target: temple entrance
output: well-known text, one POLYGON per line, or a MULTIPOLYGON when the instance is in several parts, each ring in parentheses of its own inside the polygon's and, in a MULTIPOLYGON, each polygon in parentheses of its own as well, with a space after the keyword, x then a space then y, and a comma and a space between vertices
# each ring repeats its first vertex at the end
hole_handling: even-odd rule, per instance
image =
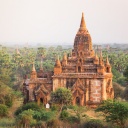
POLYGON ((107 67, 106 72, 110 73, 109 72, 109 67, 107 67))
POLYGON ((78 70, 79 74, 81 71, 81 67, 79 65, 78 70))
POLYGON ((42 98, 40 98, 40 102, 43 104, 44 103, 44 99, 42 98))
POLYGON ((80 98, 78 97, 76 97, 76 103, 79 107, 80 103, 80 98))

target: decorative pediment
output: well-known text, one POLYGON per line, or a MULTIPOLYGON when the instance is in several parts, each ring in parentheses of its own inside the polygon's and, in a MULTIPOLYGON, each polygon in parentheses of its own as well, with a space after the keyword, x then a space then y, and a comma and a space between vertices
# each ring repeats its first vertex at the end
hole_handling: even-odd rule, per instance
POLYGON ((85 90, 85 88, 80 79, 78 78, 74 85, 73 86, 71 90, 72 90, 73 95, 77 93, 81 94, 80 95, 84 94, 85 90))
POLYGON ((34 92, 37 97, 47 96, 49 93, 49 92, 43 84, 41 85, 37 85, 34 90, 36 90, 34 92))

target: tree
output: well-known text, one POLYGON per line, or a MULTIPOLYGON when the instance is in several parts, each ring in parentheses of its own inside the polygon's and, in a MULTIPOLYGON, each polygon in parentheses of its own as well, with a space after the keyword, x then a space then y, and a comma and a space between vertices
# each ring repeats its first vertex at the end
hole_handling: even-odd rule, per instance
POLYGON ((30 109, 28 110, 23 111, 21 114, 19 114, 16 121, 18 126, 20 126, 26 128, 30 127, 30 123, 31 125, 34 121, 35 122, 37 121, 33 119, 33 115, 34 111, 30 109))
POLYGON ((128 101, 128 86, 127 86, 124 91, 122 95, 123 98, 128 101))
POLYGON ((128 103, 124 102, 113 101, 111 100, 106 100, 108 101, 103 101, 101 105, 96 109, 96 112, 101 112, 99 111, 103 112, 107 122, 111 122, 121 127, 122 128, 123 128, 125 127, 125 123, 128 118, 128 103))
POLYGON ((52 104, 53 103, 61 105, 61 107, 60 112, 61 112, 64 105, 67 105, 71 103, 72 99, 72 94, 70 90, 66 88, 59 88, 54 92, 52 92, 51 97, 52 104))
POLYGON ((3 104, 9 107, 11 107, 13 104, 15 96, 14 95, 14 91, 11 89, 13 88, 11 88, 0 81, 0 104, 3 104))
POLYGON ((0 104, 0 117, 2 117, 7 116, 8 112, 8 109, 6 105, 0 104))
POLYGON ((114 82, 113 84, 114 92, 114 98, 116 99, 122 96, 122 95, 123 90, 124 92, 123 87, 121 87, 121 85, 117 83, 114 82))
POLYGON ((124 72, 124 77, 125 75, 127 82, 128 80, 128 65, 124 72))

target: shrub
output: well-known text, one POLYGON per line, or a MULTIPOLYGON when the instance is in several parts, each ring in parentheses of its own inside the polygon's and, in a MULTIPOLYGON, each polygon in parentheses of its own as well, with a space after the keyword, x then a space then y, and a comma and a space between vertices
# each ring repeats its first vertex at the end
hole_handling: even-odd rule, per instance
POLYGON ((123 98, 128 101, 128 87, 126 87, 122 95, 123 98))
POLYGON ((117 83, 122 84, 120 85, 125 86, 126 82, 126 78, 122 76, 123 77, 118 78, 117 83))
POLYGON ((37 121, 33 119, 33 115, 34 111, 30 109, 28 110, 26 110, 21 113, 17 116, 16 123, 17 125, 23 127, 21 126, 26 127, 27 126, 28 128, 31 124, 35 124, 36 122, 37 121))
POLYGON ((105 117, 107 122, 113 122, 111 123, 118 125, 116 126, 120 126, 120 128, 124 128, 126 121, 128 118, 128 103, 126 102, 122 102, 107 100, 108 101, 103 101, 103 103, 95 110, 98 112, 100 111, 104 113, 105 117))
POLYGON ((5 128, 3 127, 8 128, 13 128, 11 127, 15 126, 15 120, 11 118, 3 118, 1 119, 0 120, 0 128, 5 128))
POLYGON ((67 110, 68 107, 66 105, 64 106, 63 106, 62 110, 67 110))
POLYGON ((5 102, 6 106, 11 107, 12 107, 13 103, 13 95, 6 95, 5 98, 6 99, 5 102))
POLYGON ((39 121, 39 120, 46 121, 51 120, 54 116, 55 118, 55 113, 50 111, 41 110, 39 111, 34 111, 33 116, 33 118, 39 121))
POLYGON ((117 99, 117 98, 122 96, 123 88, 122 86, 121 88, 121 85, 117 83, 114 82, 113 84, 114 92, 114 98, 117 99))
POLYGON ((67 120, 69 116, 69 113, 65 110, 63 110, 60 115, 60 119, 63 120, 67 120))
POLYGON ((83 128, 104 128, 103 124, 98 120, 90 120, 90 121, 83 124, 82 127, 83 128))
POLYGON ((80 118, 79 118, 75 116, 69 116, 68 119, 69 122, 72 123, 80 123, 80 118))
POLYGON ((6 105, 0 104, 0 117, 2 117, 7 116, 8 112, 8 109, 6 105))
POLYGON ((15 115, 19 115, 21 113, 25 110, 31 109, 32 110, 36 110, 36 111, 40 110, 40 107, 36 104, 38 103, 32 102, 30 103, 28 103, 24 105, 16 110, 15 115))
POLYGON ((57 128, 57 126, 60 126, 60 121, 57 119, 51 119, 53 120, 49 120, 47 123, 47 128, 57 128))
POLYGON ((51 110, 54 111, 59 111, 60 107, 59 106, 54 104, 54 105, 51 106, 51 110))

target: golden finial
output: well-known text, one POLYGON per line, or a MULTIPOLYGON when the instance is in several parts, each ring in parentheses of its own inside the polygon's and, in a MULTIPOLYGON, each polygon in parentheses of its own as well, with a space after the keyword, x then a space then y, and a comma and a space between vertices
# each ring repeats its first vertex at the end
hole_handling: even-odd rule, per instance
POLYGON ((106 60, 106 65, 110 65, 108 58, 108 54, 106 60))
POLYGON ((36 71, 34 63, 33 62, 32 71, 35 72, 36 71))
POLYGON ((42 57, 41 59, 40 66, 40 70, 43 70, 42 61, 42 57))
POLYGON ((66 53, 64 53, 63 60, 67 60, 67 56, 66 53))
POLYGON ((61 65, 59 58, 59 54, 57 57, 56 64, 57 65, 61 65))
POLYGON ((98 59, 98 56, 96 51, 95 56, 95 58, 98 59))
POLYGON ((82 30, 86 30, 86 26, 84 18, 84 13, 82 13, 81 23, 80 26, 80 30, 79 28, 80 32, 82 30))

